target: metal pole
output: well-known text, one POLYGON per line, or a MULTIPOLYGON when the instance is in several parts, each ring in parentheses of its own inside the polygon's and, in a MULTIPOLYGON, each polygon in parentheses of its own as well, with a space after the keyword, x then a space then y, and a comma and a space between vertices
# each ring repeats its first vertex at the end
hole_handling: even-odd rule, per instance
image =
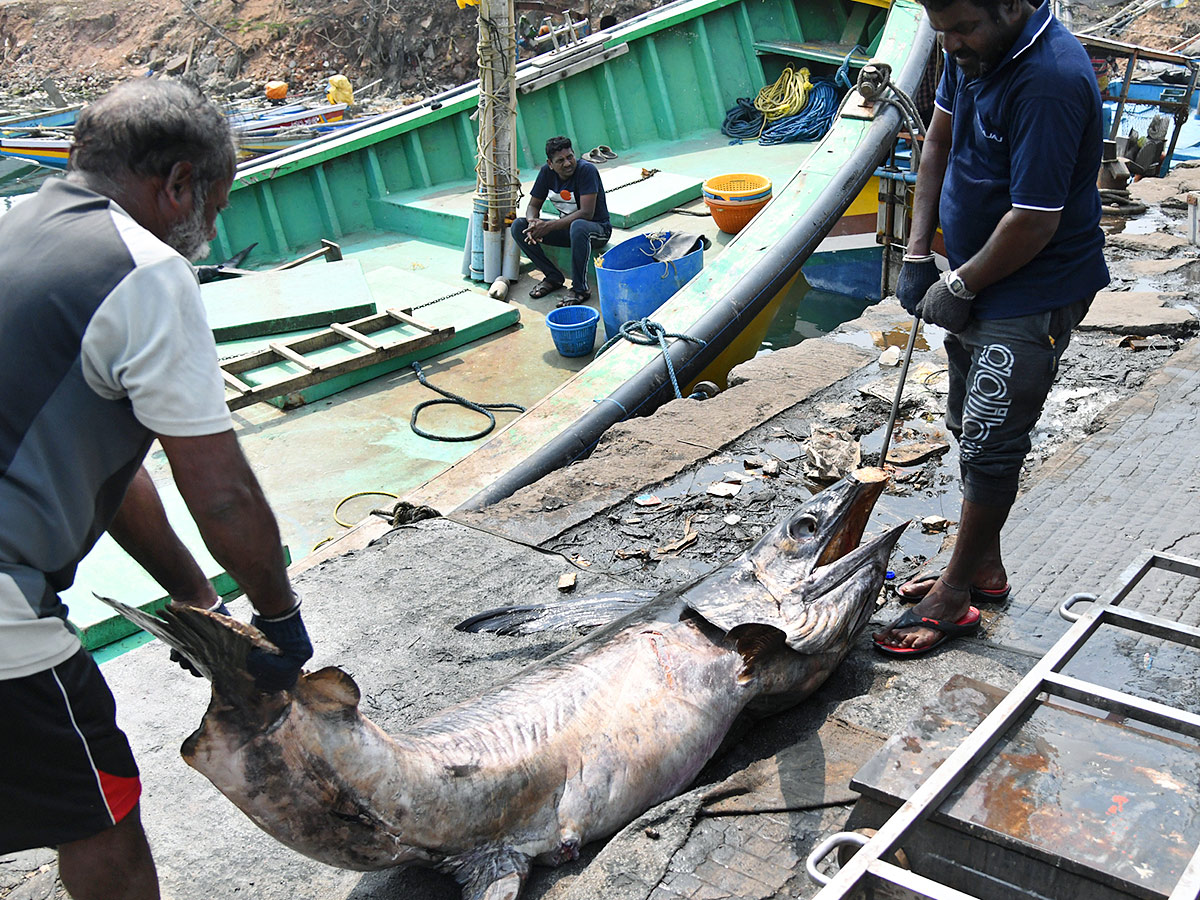
POLYGON ((917 334, 921 321, 919 316, 914 315, 910 328, 910 332, 899 378, 880 452, 878 465, 882 468, 886 464, 892 433, 901 403, 902 395, 915 344, 917 334))
POLYGON ((1159 177, 1164 177, 1168 174, 1171 158, 1176 147, 1181 129, 1191 113, 1190 101, 1195 89, 1200 68, 1195 63, 1189 62, 1190 75, 1187 93, 1183 101, 1182 110, 1175 113, 1174 120, 1174 127, 1169 144, 1157 173, 1159 177))
POLYGON ((1129 88, 1138 57, 1138 52, 1135 48, 1129 59, 1123 80, 1121 92, 1115 112, 1109 139, 1115 140, 1128 93, 1129 88))

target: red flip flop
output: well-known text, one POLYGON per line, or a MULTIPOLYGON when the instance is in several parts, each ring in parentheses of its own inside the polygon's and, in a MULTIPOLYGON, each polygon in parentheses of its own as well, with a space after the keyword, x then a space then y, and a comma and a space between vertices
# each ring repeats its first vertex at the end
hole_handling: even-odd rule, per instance
POLYGON ((897 657, 913 657, 925 654, 940 646, 950 639, 970 635, 979 630, 981 623, 981 616, 977 607, 971 606, 963 617, 952 623, 918 615, 912 610, 907 610, 890 626, 889 630, 910 627, 926 627, 940 632, 942 636, 930 644, 916 648, 893 647, 874 640, 875 649, 885 654, 897 657))

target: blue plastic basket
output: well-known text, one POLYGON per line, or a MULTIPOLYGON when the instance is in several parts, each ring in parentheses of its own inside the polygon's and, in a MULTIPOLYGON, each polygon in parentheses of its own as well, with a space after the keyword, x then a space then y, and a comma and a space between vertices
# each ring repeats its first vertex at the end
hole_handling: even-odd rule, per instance
POLYGON ((594 308, 580 305, 556 308, 546 315, 546 323, 550 330, 557 351, 564 357, 577 357, 589 354, 593 351, 600 313, 594 308))

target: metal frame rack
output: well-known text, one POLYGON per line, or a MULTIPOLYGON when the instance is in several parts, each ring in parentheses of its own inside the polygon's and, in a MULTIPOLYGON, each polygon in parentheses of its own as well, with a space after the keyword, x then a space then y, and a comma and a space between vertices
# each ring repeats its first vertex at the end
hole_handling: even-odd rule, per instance
MULTIPOLYGON (((1200 740, 1200 715, 1062 674, 1063 669, 1101 627, 1107 625, 1200 649, 1200 628, 1173 622, 1157 616, 1119 607, 1147 574, 1155 569, 1200 579, 1200 561, 1148 550, 1121 575, 1121 584, 1107 603, 1089 594, 1075 594, 1059 605, 1060 616, 1075 623, 953 753, 871 837, 847 832, 832 835, 814 849, 806 862, 809 876, 823 887, 816 900, 872 895, 872 888, 879 887, 889 897, 913 897, 940 900, 975 900, 979 898, 885 861, 913 827, 927 819, 970 774, 972 769, 1043 694, 1067 699, 1200 740), (860 848, 831 880, 816 867, 835 848, 849 844, 860 848), (1082 615, 1071 608, 1082 601, 1092 601, 1094 606, 1082 615)), ((1169 900, 1194 900, 1200 893, 1200 849, 1196 850, 1170 895, 1169 900)))
POLYGON ((1153 106, 1172 116, 1174 123, 1169 142, 1156 175, 1161 178, 1167 174, 1182 125, 1190 114, 1190 103, 1200 77, 1200 67, 1196 59, 1176 53, 1106 39, 1090 35, 1075 35, 1089 52, 1101 51, 1127 60, 1120 93, 1115 96, 1105 92, 1102 99, 1118 101, 1108 139, 1116 140, 1124 109, 1128 101, 1129 88, 1139 60, 1170 63, 1186 69, 1188 76, 1186 91, 1182 99, 1164 100, 1138 99, 1136 104, 1153 106))

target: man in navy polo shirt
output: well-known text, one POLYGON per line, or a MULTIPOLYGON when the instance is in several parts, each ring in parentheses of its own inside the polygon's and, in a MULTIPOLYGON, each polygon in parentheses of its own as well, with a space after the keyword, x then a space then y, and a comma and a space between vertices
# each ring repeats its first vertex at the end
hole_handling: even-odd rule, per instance
POLYGON ((571 248, 572 287, 559 306, 583 304, 590 299, 587 277, 587 268, 593 244, 602 245, 608 241, 612 231, 603 187, 597 167, 589 161, 576 159, 569 139, 561 135, 548 139, 545 148, 547 159, 534 182, 525 218, 516 218, 511 227, 511 234, 522 251, 543 272, 543 278, 529 293, 536 300, 564 286, 564 274, 547 256, 540 244, 571 248), (558 212, 558 218, 541 219, 542 207, 548 196, 558 212))
POLYGON ((1016 496, 1022 463, 1031 446, 1030 438, 1073 328, 1082 320, 1097 290, 1108 284, 1096 182, 1101 156, 1100 96, 1091 64, 1080 43, 1051 14, 1046 1, 1039 7, 1025 0, 922 0, 933 28, 941 34, 947 59, 919 170, 911 236, 896 292, 905 309, 945 329, 951 381, 945 421, 959 441, 963 497, 958 538, 947 567, 940 575, 918 576, 900 588, 901 596, 921 601, 875 638, 876 647, 889 655, 914 656, 979 627, 979 613, 971 602, 1005 600, 1010 591, 1000 549, 1000 532, 1016 496), (940 217, 950 269, 939 276, 930 248, 940 217))

